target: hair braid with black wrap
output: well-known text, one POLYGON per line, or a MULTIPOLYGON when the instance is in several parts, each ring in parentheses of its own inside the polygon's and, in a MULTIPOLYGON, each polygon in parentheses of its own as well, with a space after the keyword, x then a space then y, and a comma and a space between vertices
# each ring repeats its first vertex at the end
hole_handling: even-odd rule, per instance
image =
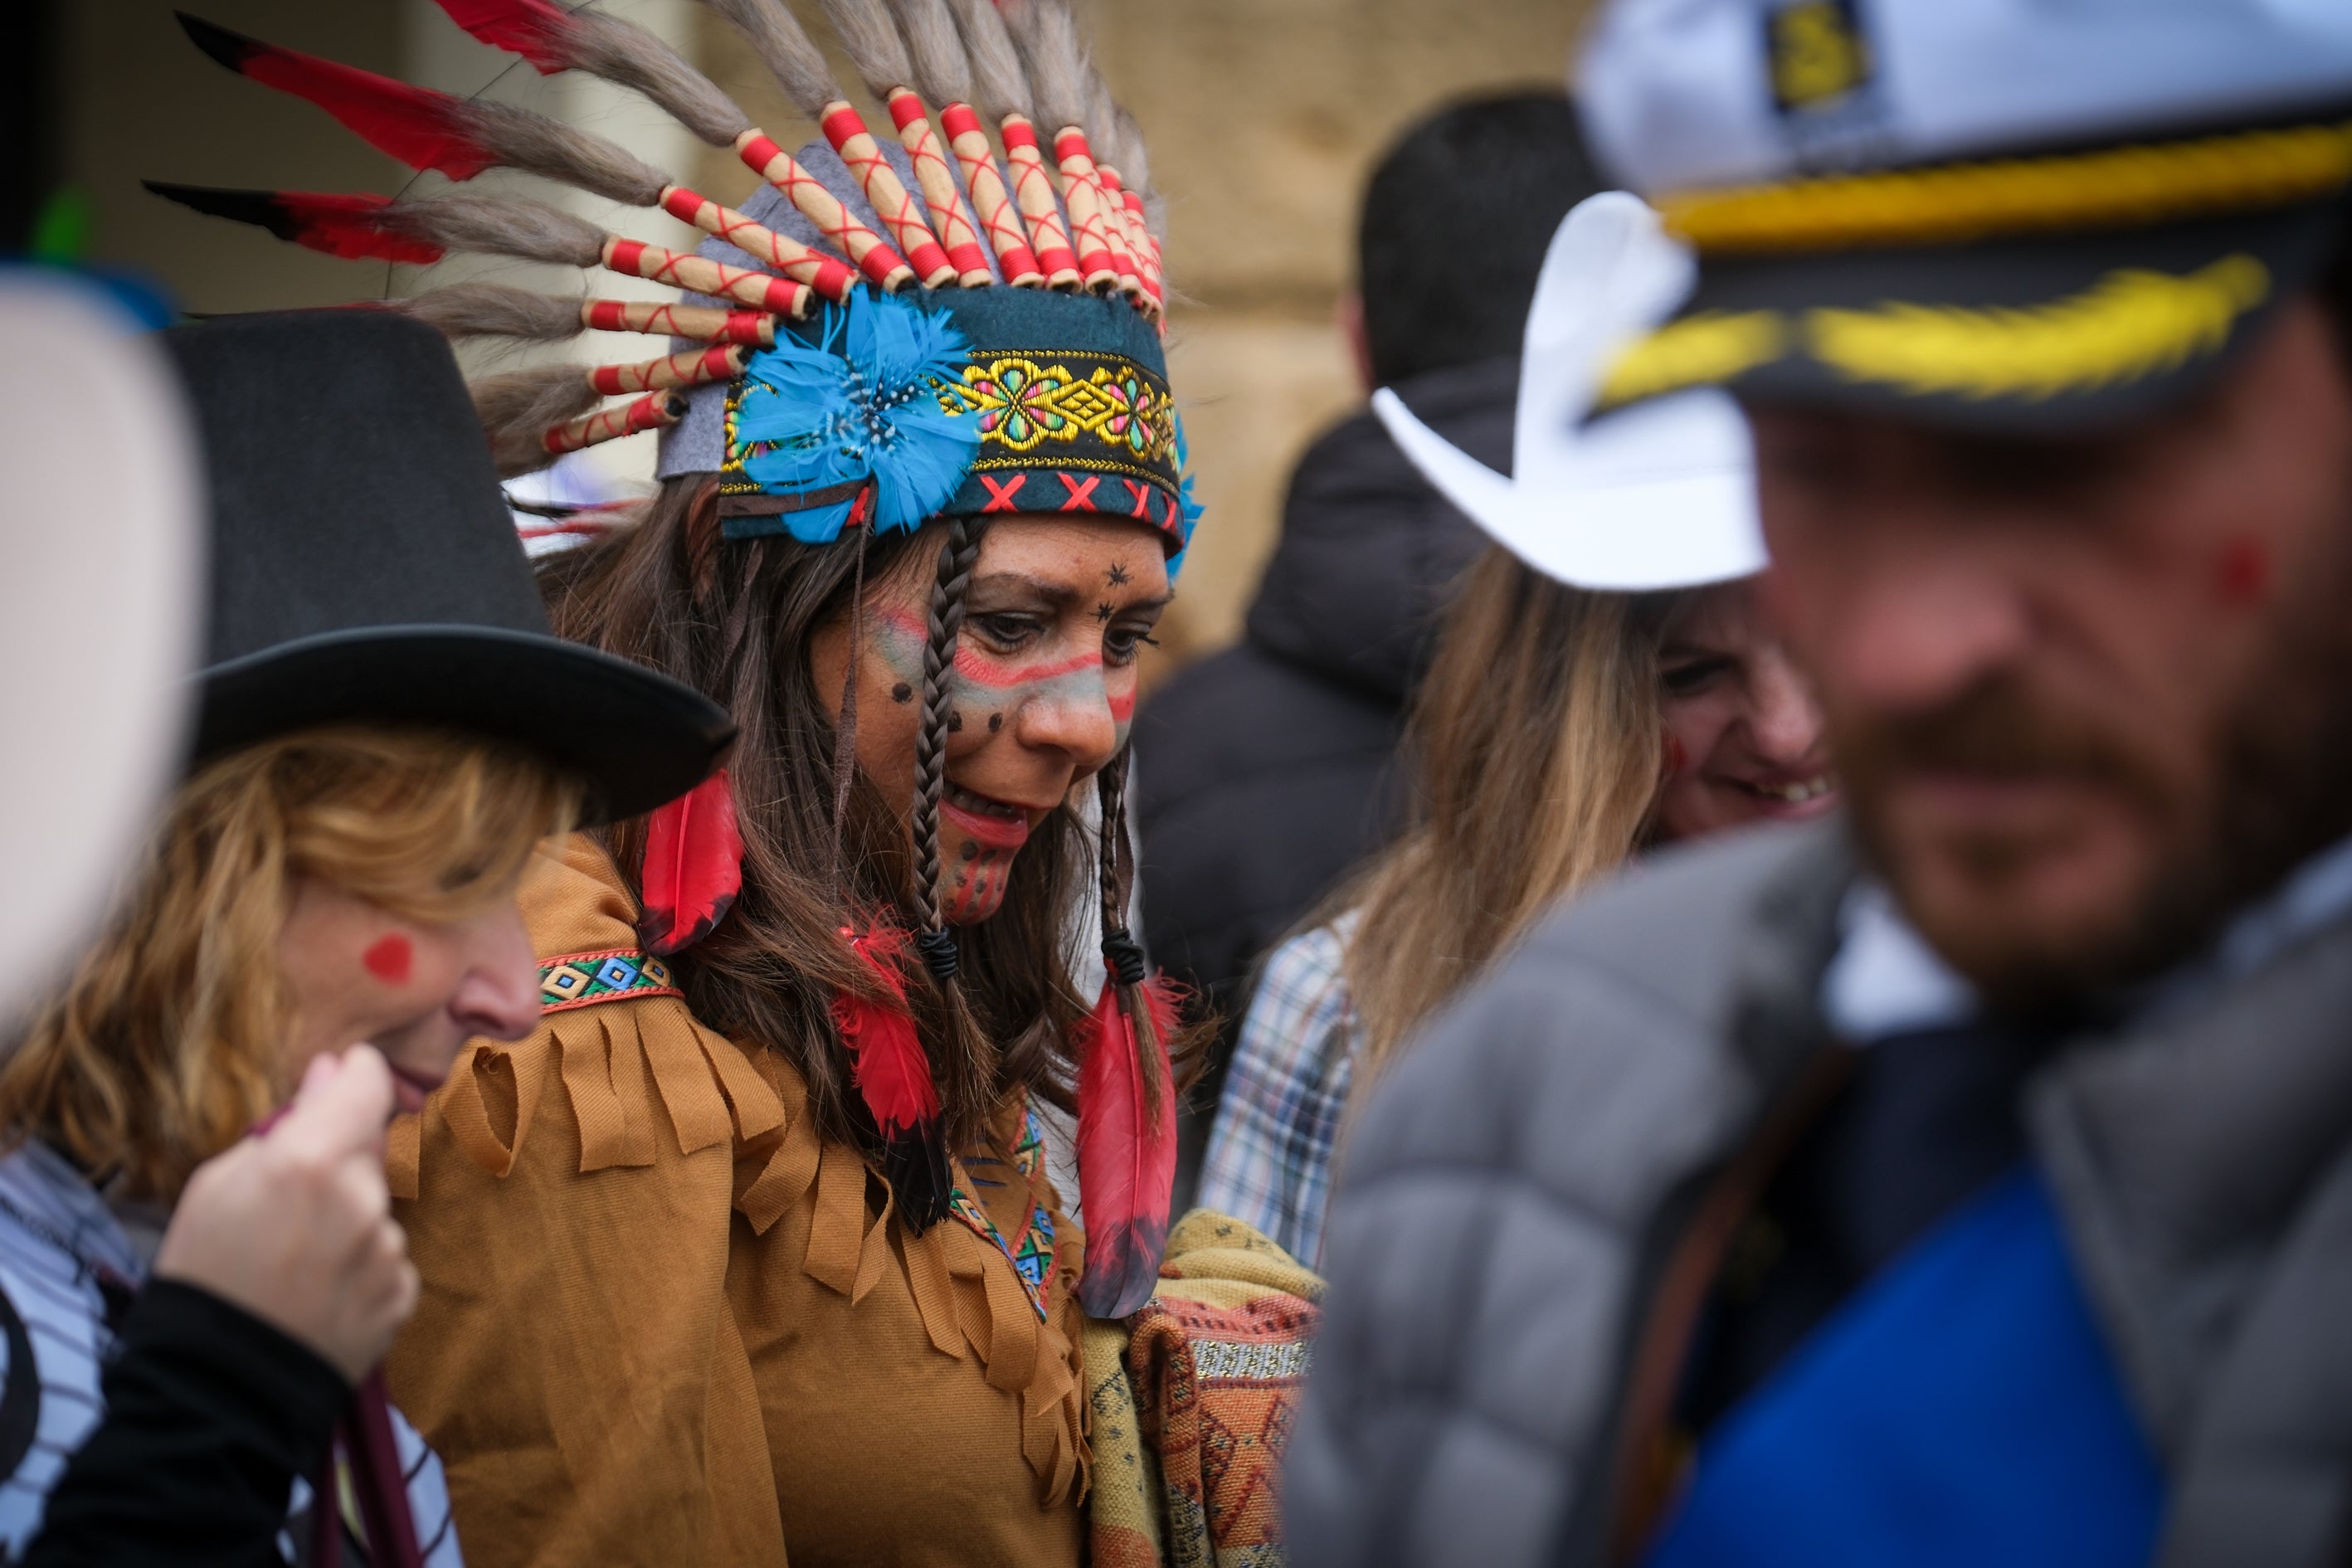
POLYGON ((943 986, 954 981, 957 971, 956 952, 941 910, 940 895, 939 813, 944 791, 947 741, 953 717, 951 672, 964 613, 965 597, 985 526, 959 515, 949 520, 949 532, 940 548, 929 609, 919 727, 916 742, 916 792, 912 817, 916 854, 916 901, 923 915, 923 931, 916 940, 930 973, 943 986))
POLYGON ((1134 1025, 1148 1110, 1157 1116, 1163 1095, 1171 1091, 1162 1070, 1153 1011, 1145 1005, 1139 990, 1151 977, 1147 957, 1126 923, 1134 868, 1124 809, 1129 752, 1124 749, 1096 775, 1100 820, 1097 860, 1101 910, 1102 952, 1108 982, 1118 984, 1121 1009, 1134 1025))
POLYGON ((952 676, 968 591, 987 525, 983 520, 958 515, 948 518, 930 594, 915 761, 915 790, 909 817, 914 853, 912 898, 922 921, 913 942, 943 1004, 954 1048, 941 1067, 970 1093, 983 1093, 995 1076, 998 1055, 971 1016, 958 981, 961 961, 958 933, 948 925, 940 897, 940 811, 945 789, 948 744, 955 721, 952 676))

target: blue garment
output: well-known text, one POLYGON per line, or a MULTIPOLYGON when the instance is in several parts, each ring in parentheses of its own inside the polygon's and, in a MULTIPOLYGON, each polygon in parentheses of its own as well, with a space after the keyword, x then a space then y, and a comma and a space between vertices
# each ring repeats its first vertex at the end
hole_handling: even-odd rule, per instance
POLYGON ((1718 1423, 1701 1453, 1689 1491, 1648 1561, 1648 1568, 2132 1568, 2149 1560, 2161 1517, 2165 1483, 2131 1414, 2069 1265, 2053 1208, 2038 1176, 2028 1171, 2006 1178, 1929 1233, 1848 1300, 1764 1384, 1718 1423))

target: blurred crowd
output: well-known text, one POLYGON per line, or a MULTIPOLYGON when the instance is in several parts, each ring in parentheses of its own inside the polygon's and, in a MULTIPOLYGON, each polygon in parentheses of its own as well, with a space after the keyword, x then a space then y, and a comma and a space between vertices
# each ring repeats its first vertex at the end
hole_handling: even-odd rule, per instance
POLYGON ((380 77, 184 16, 190 71, 226 67, 433 178, 391 195, 249 188, 153 185, 158 196, 338 257, 420 263, 467 254, 579 267, 578 298, 473 277, 370 306, 182 319, 131 281, 30 256, 0 268, 0 338, 19 371, 0 415, 0 647, 15 667, 0 839, 17 875, 0 998, 0 1555, 21 1564, 945 1564, 2326 1568, 2352 1552, 2352 7, 2284 0, 1606 0, 1557 91, 1465 99, 1406 129, 1365 186, 1343 330, 1366 402, 1302 456, 1241 642, 1145 687, 1141 662, 1203 520, 1166 353, 1165 199, 1066 0, 822 0, 847 85, 784 0, 708 0, 823 138, 789 151, 652 32, 591 5, 437 0, 481 42, 625 87, 746 166, 748 193, 701 194, 600 132, 380 77), (651 492, 614 505, 547 501, 551 464, 626 439, 659 444, 651 492), (496 168, 678 219, 665 250, 476 174, 496 168), (577 353, 467 378, 453 348, 521 344, 577 353), (612 274, 676 286, 677 300, 601 297, 612 274))

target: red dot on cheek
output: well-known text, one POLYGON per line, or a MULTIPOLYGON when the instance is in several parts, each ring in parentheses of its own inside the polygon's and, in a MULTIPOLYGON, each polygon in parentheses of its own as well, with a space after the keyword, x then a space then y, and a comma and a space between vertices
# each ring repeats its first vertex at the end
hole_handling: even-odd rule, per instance
POLYGON ((2273 563, 2267 547, 2253 539, 2237 539, 2225 545, 2215 560, 2214 577, 2217 595, 2224 605, 2243 607, 2258 603, 2268 595, 2273 576, 2273 563))
POLYGON ((409 979, 413 966, 413 949, 409 939, 397 933, 382 937, 362 954, 362 963, 369 972, 383 982, 394 984, 405 983, 409 979))
POLYGON ((1663 736, 1663 770, 1666 778, 1671 779, 1680 774, 1687 765, 1687 752, 1682 742, 1675 735, 1669 733, 1663 736))

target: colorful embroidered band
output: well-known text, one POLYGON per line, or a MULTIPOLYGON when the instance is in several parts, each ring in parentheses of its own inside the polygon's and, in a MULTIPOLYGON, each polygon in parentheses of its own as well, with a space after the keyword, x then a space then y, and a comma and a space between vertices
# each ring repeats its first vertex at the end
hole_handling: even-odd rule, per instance
MULTIPOLYGON (((952 1215, 1001 1251, 1012 1264, 1032 1309, 1041 1321, 1048 1319, 1050 1287, 1055 1254, 1055 1229, 1050 1211, 1042 1204, 1033 1203, 1028 1219, 1016 1237, 1006 1239, 981 1204, 960 1184, 951 1190, 950 1211, 952 1215)), ((1034 1189, 1035 1174, 1044 1158, 1044 1134, 1034 1108, 1025 1112, 1022 1136, 1013 1160, 1015 1177, 1024 1189, 1034 1189)))
POLYGON ((682 994, 669 968, 658 959, 629 948, 555 956, 541 967, 541 1013, 553 1013, 603 1003, 682 994))
POLYGON ((719 507, 729 538, 784 531, 809 543, 828 541, 849 521, 855 484, 874 482, 877 531, 910 527, 930 514, 1089 513, 1144 521, 1181 548, 1195 511, 1185 505, 1180 430, 1156 331, 1116 300, 997 288, 949 293, 918 306, 897 298, 862 297, 780 331, 776 348, 754 353, 726 397, 719 507))
POLYGON ((1960 244, 2011 236, 2140 226, 2278 207, 2329 196, 2352 184, 2352 122, 2263 130, 2083 153, 1967 163, 1684 193, 1657 198, 1668 229, 1706 255, 1790 254, 1843 249, 1960 244))

